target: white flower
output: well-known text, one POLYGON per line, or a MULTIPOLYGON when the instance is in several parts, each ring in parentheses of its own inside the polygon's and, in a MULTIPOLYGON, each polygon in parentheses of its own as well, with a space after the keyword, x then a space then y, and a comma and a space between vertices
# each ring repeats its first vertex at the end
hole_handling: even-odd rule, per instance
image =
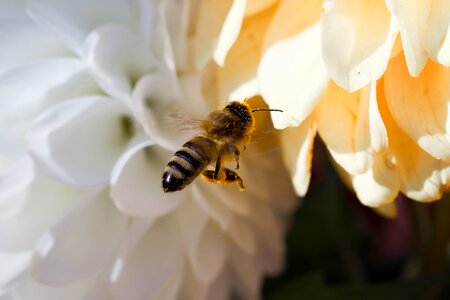
MULTIPOLYGON (((0 260, 4 263, 0 278, 4 299, 229 299, 233 294, 245 299, 259 298, 262 277, 278 271, 282 265, 284 224, 295 205, 295 198, 279 157, 255 142, 243 155, 240 171, 248 190, 242 194, 235 188, 212 185, 197 180, 182 192, 164 195, 161 186, 162 172, 171 155, 190 136, 180 133, 168 134, 161 116, 182 111, 190 117, 201 117, 220 103, 214 85, 204 84, 216 76, 203 65, 213 53, 208 37, 219 36, 219 29, 206 34, 202 15, 196 32, 195 2, 161 1, 66 1, 32 0, 24 7, 8 1, 0 20, 14 32, 22 27, 24 40, 11 34, 9 57, 0 63, 0 125, 0 152, 6 164, 0 182, 0 260), (44 47, 40 41, 50 41, 44 47)), ((215 11, 225 16, 224 7, 217 6, 215 11)))

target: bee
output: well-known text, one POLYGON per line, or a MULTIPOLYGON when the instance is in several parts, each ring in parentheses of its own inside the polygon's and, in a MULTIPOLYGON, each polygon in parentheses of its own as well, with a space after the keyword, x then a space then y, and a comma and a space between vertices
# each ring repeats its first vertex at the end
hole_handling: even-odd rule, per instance
POLYGON ((234 101, 210 113, 200 124, 201 133, 182 145, 180 149, 176 152, 170 160, 165 169, 162 178, 162 187, 165 192, 171 192, 180 191, 192 182, 195 178, 201 174, 202 179, 208 182, 217 184, 228 185, 236 183, 241 191, 245 189, 243 181, 237 172, 223 166, 224 162, 235 160, 236 165, 235 169, 239 170, 239 158, 241 151, 245 150, 250 141, 255 129, 255 119, 253 113, 259 111, 282 111, 277 109, 266 109, 264 108, 252 109, 246 102, 234 101))

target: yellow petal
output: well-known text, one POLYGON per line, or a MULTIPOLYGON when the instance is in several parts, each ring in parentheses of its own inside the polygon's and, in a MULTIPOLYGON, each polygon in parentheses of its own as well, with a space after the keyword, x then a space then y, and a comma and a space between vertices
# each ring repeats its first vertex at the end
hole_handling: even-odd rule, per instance
POLYGON ((258 77, 261 94, 270 107, 283 110, 283 113, 273 113, 272 118, 275 128, 281 129, 291 126, 297 126, 311 113, 324 90, 328 81, 328 75, 320 55, 320 31, 319 24, 291 38, 277 43, 267 50, 263 55, 258 72, 258 77))
POLYGON ((377 207, 373 208, 373 211, 386 218, 393 219, 397 216, 397 207, 395 202, 393 202, 377 207))
POLYGON ((415 77, 419 75, 423 69, 427 61, 428 57, 424 49, 424 39, 428 23, 431 3, 433 1, 421 0, 385 0, 387 5, 398 24, 401 35, 403 47, 405 54, 408 69, 410 74, 415 77))
POLYGON ((443 183, 442 178, 446 175, 441 173, 443 162, 433 157, 422 149, 406 134, 400 129, 390 112, 382 91, 384 90, 383 81, 381 81, 378 87, 378 102, 379 108, 388 132, 389 140, 389 150, 394 156, 392 162, 396 167, 401 184, 401 191, 408 197, 416 200, 425 202, 435 200, 440 198, 442 194, 443 183))
POLYGON ((197 22, 196 24, 194 45, 195 43, 196 67, 198 69, 202 69, 204 65, 208 62, 212 55, 217 44, 222 27, 222 26, 227 15, 230 10, 232 4, 230 1, 216 0, 200 0, 198 8, 197 22))
POLYGON ((322 17, 322 48, 323 58, 332 78, 338 85, 351 92, 360 89, 371 81, 376 80, 384 73, 398 32, 397 25, 392 21, 389 13, 383 1, 363 0, 333 0, 326 2, 326 10, 322 17))
POLYGON ((300 196, 304 196, 306 193, 310 182, 311 172, 312 150, 313 150, 314 138, 316 134, 316 127, 310 118, 303 122, 300 126, 296 127, 287 128, 282 131, 281 138, 283 157, 285 163, 291 175, 296 193, 300 196))
POLYGON ((370 162, 371 156, 369 152, 367 125, 364 125, 364 116, 360 118, 360 92, 349 93, 331 82, 323 95, 314 113, 317 121, 319 133, 326 145, 330 153, 339 165, 352 175, 359 174, 366 172, 370 162))
POLYGON ((427 152, 436 158, 448 161, 450 160, 450 122, 448 116, 450 112, 449 102, 450 98, 450 70, 440 65, 434 63, 430 61, 419 77, 415 78, 410 77, 406 69, 405 62, 403 55, 400 55, 390 61, 385 77, 385 90, 387 104, 390 112, 393 118, 400 128, 422 148, 427 152))
POLYGON ((322 0, 283 0, 278 5, 272 21, 267 33, 263 48, 265 49, 282 40, 295 36, 313 26, 319 22, 320 16, 323 11, 322 6, 322 0))
MULTIPOLYGON (((273 10, 265 10, 265 11, 245 19, 239 36, 234 44, 228 53, 226 60, 222 68, 219 69, 218 77, 219 81, 218 85, 220 90, 218 95, 223 99, 229 99, 231 95, 243 95, 237 91, 244 89, 254 93, 254 86, 252 86, 252 81, 255 78, 261 55, 261 49, 266 30, 273 14, 273 10)), ((248 97, 254 96, 250 94, 245 96, 248 97)))
POLYGON ((224 64, 228 52, 233 45, 237 38, 239 34, 243 20, 247 0, 234 0, 233 4, 227 15, 220 33, 216 48, 213 54, 213 57, 217 64, 221 66, 224 64))
POLYGON ((258 13, 262 11, 279 2, 279 0, 247 0, 247 4, 245 12, 245 17, 247 17, 258 13))
POLYGON ((446 66, 450 65, 450 0, 433 0, 431 4, 431 9, 429 19, 429 24, 425 36, 425 46, 429 55, 436 61, 446 66))

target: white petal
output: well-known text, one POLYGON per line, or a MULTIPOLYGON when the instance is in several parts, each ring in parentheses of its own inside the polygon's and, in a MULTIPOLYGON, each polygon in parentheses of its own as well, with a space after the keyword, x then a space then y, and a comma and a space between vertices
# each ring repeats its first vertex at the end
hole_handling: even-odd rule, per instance
POLYGON ((367 122, 367 114, 361 114, 360 97, 360 93, 349 93, 330 82, 328 88, 323 96, 321 101, 315 112, 317 123, 318 132, 324 141, 330 153, 339 165, 343 167, 349 174, 356 174, 365 172, 370 161, 368 137, 367 122))
POLYGON ((358 198, 364 205, 375 207, 383 206, 393 201, 399 192, 400 186, 400 182, 396 168, 385 155, 376 155, 372 166, 368 170, 368 171, 362 174, 355 175, 352 180, 352 184, 358 198))
POLYGON ((182 246, 180 242, 177 219, 172 215, 157 220, 151 228, 141 240, 130 256, 125 258, 123 266, 116 282, 113 283, 112 289, 112 293, 115 299, 126 299, 131 300, 148 299, 160 290, 174 277, 183 272, 184 259, 182 246))
POLYGON ((384 89, 389 110, 393 118, 400 128, 415 141, 423 149, 436 158, 447 161, 450 161, 450 122, 448 116, 450 112, 450 70, 440 65, 434 63, 430 61, 418 78, 414 78, 410 77, 406 69, 403 56, 399 55, 391 61, 386 72, 384 89))
POLYGON ((299 196, 304 196, 308 190, 311 174, 311 169, 313 145, 317 130, 315 125, 309 118, 295 128, 285 128, 281 134, 283 157, 286 166, 290 172, 296 192, 299 196))
POLYGON ((241 221, 236 218, 233 223, 228 230, 228 234, 233 241, 236 245, 238 247, 245 252, 250 255, 255 255, 257 247, 257 242, 253 232, 251 226, 245 222, 245 219, 241 221))
MULTIPOLYGON (((189 128, 189 121, 192 121, 191 116, 195 116, 204 111, 206 105, 202 102, 202 97, 193 99, 190 98, 190 94, 185 90, 185 96, 180 97, 182 86, 178 85, 176 90, 171 84, 169 79, 165 76, 161 74, 148 74, 141 78, 138 82, 132 96, 133 98, 132 108, 148 136, 159 145, 168 149, 174 152, 184 143, 191 138, 193 134, 192 130, 187 132, 179 129, 189 128)), ((189 89, 188 83, 192 83, 189 93, 196 94, 195 90, 201 86, 198 82, 194 81, 184 83, 184 80, 180 80, 177 84, 186 84, 186 88, 189 89)))
POLYGON ((94 96, 68 100, 53 107, 40 115, 27 135, 29 149, 34 159, 45 172, 65 182, 76 185, 84 186, 102 184, 108 181, 113 164, 125 149, 130 139, 129 123, 132 118, 126 108, 119 101, 100 96, 94 96))
POLYGON ((167 213, 176 208, 185 196, 185 192, 169 193, 164 193, 161 184, 162 176, 164 169, 170 158, 170 154, 156 146, 152 146, 141 149, 137 147, 124 154, 129 158, 121 160, 115 168, 122 168, 118 176, 114 176, 111 185, 111 197, 118 208, 123 213, 129 215, 143 217, 154 218, 167 213))
POLYGON ((43 233, 68 211, 80 196, 82 192, 81 190, 55 182, 43 176, 35 175, 32 164, 27 167, 23 165, 15 166, 14 174, 8 174, 2 179, 2 183, 7 183, 11 186, 7 189, 2 189, 1 201, 4 207, 8 204, 9 213, 3 212, 0 222, 0 251, 6 252, 31 250, 43 233), (31 174, 32 180, 28 176, 25 172, 31 174), (17 167, 22 167, 18 171, 17 167))
MULTIPOLYGON (((55 57, 70 56, 70 51, 60 41, 50 34, 38 27, 31 20, 23 19, 14 19, 10 16, 5 16, 5 18, 0 18, 0 35, 2 38, 2 46, 0 49, 0 74, 5 71, 22 63, 44 58, 55 57), (28 46, 33 44, 33 48, 28 46)), ((5 8, 2 2, 2 13, 5 8)))
POLYGON ((214 59, 219 66, 223 66, 226 57, 230 49, 236 40, 239 34, 243 20, 247 0, 234 0, 233 4, 225 20, 218 39, 217 45, 213 54, 214 59))
POLYGON ((163 1, 160 5, 156 18, 161 18, 160 22, 164 22, 164 24, 167 28, 167 33, 166 37, 170 39, 170 44, 173 51, 173 57, 176 68, 179 72, 183 72, 189 69, 188 65, 194 61, 186 61, 189 59, 187 53, 190 54, 188 48, 188 39, 190 38, 189 27, 189 18, 192 17, 190 12, 192 4, 190 2, 182 1, 163 1))
POLYGON ((211 223, 207 214, 200 209, 195 201, 190 201, 178 210, 180 221, 180 231, 187 249, 190 265, 196 278, 202 282, 210 283, 216 279, 224 264, 226 257, 224 241, 225 236, 220 232, 218 228, 211 223))
POLYGON ((85 58, 94 75, 105 92, 119 99, 128 99, 133 85, 142 75, 154 69, 153 58, 150 50, 143 39, 138 34, 123 26, 115 25, 105 25, 92 32, 87 38, 84 53, 85 58))
POLYGON ((428 27, 425 36, 425 46, 429 55, 436 61, 446 66, 450 66, 450 17, 449 19, 450 4, 450 0, 433 0, 431 4, 431 9, 428 21, 428 27))
POLYGON ((26 252, 2 253, 0 253, 0 264, 2 267, 2 271, 0 274, 0 287, 1 285, 0 292, 0 296, 2 293, 2 289, 4 287, 23 272, 26 270, 31 259, 32 254, 31 250, 26 252))
POLYGON ((79 0, 59 1, 57 0, 32 0, 28 2, 28 14, 39 24, 60 36, 75 53, 82 54, 82 46, 85 38, 89 32, 105 23, 120 23, 132 25, 135 21, 136 17, 133 13, 131 6, 127 1, 119 0, 101 0, 99 1, 79 0))
POLYGON ((24 154, 24 137, 26 131, 35 117, 41 112, 53 104, 66 98, 82 95, 93 90, 94 88, 89 76, 85 71, 85 66, 80 60, 68 58, 66 59, 52 59, 31 63, 25 64, 9 71, 0 76, 0 105, 2 109, 0 112, 0 151, 9 156, 15 157, 19 157, 24 154))
POLYGON ((107 189, 87 197, 83 203, 67 215, 42 237, 37 246, 31 267, 31 274, 38 281, 51 285, 64 285, 94 274, 105 267, 115 254, 122 236, 124 232, 127 218, 119 213, 109 197, 107 189))
POLYGON ((35 175, 34 166, 31 159, 27 157, 27 158, 17 161, 0 174, 0 220, 17 215, 26 203, 26 195, 21 195, 22 192, 26 190, 33 180, 35 175))
POLYGON ((273 113, 272 118, 275 128, 281 129, 291 126, 297 126, 311 113, 324 90, 328 81, 328 77, 327 72, 321 58, 320 49, 320 27, 317 25, 306 30, 300 34, 292 38, 280 42, 269 48, 263 56, 258 72, 258 76, 261 94, 270 107, 283 110, 283 113, 273 113))
POLYGON ((84 299, 87 292, 95 283, 95 279, 87 277, 73 284, 62 287, 54 287, 38 282, 32 278, 31 274, 27 273, 21 277, 7 293, 2 297, 0 299, 5 300, 26 300, 30 299, 37 300, 59 300, 63 299, 72 300, 77 300, 84 299))
POLYGON ((190 187, 193 197, 201 209, 213 219, 223 230, 228 229, 232 221, 233 215, 232 211, 227 207, 220 201, 217 201, 216 196, 223 192, 223 186, 202 182, 199 177, 195 183, 190 187))
POLYGON ((421 73, 427 61, 428 57, 424 49, 424 43, 425 33, 427 29, 431 4, 432 1, 414 0, 386 0, 386 4, 390 10, 392 15, 397 21, 401 35, 402 43, 406 59, 408 69, 411 76, 416 77, 421 73))
POLYGON ((234 271, 236 278, 234 278, 236 284, 236 288, 239 295, 242 299, 259 299, 260 287, 262 279, 258 266, 255 260, 245 254, 235 250, 230 253, 231 261, 231 265, 234 271))
POLYGON ((322 50, 323 58, 332 79, 341 87, 351 92, 355 91, 366 85, 371 81, 376 80, 384 73, 398 32, 397 25, 391 20, 390 15, 383 1, 359 0, 336 0, 327 2, 326 10, 322 16, 322 50))

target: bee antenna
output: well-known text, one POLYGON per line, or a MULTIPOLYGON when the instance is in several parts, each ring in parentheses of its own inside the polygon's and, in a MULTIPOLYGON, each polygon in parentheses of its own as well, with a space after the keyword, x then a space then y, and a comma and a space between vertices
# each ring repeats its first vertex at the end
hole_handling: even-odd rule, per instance
POLYGON ((272 111, 283 112, 282 110, 278 109, 272 109, 260 108, 256 108, 258 109, 254 109, 253 108, 252 113, 254 112, 263 111, 272 111))

